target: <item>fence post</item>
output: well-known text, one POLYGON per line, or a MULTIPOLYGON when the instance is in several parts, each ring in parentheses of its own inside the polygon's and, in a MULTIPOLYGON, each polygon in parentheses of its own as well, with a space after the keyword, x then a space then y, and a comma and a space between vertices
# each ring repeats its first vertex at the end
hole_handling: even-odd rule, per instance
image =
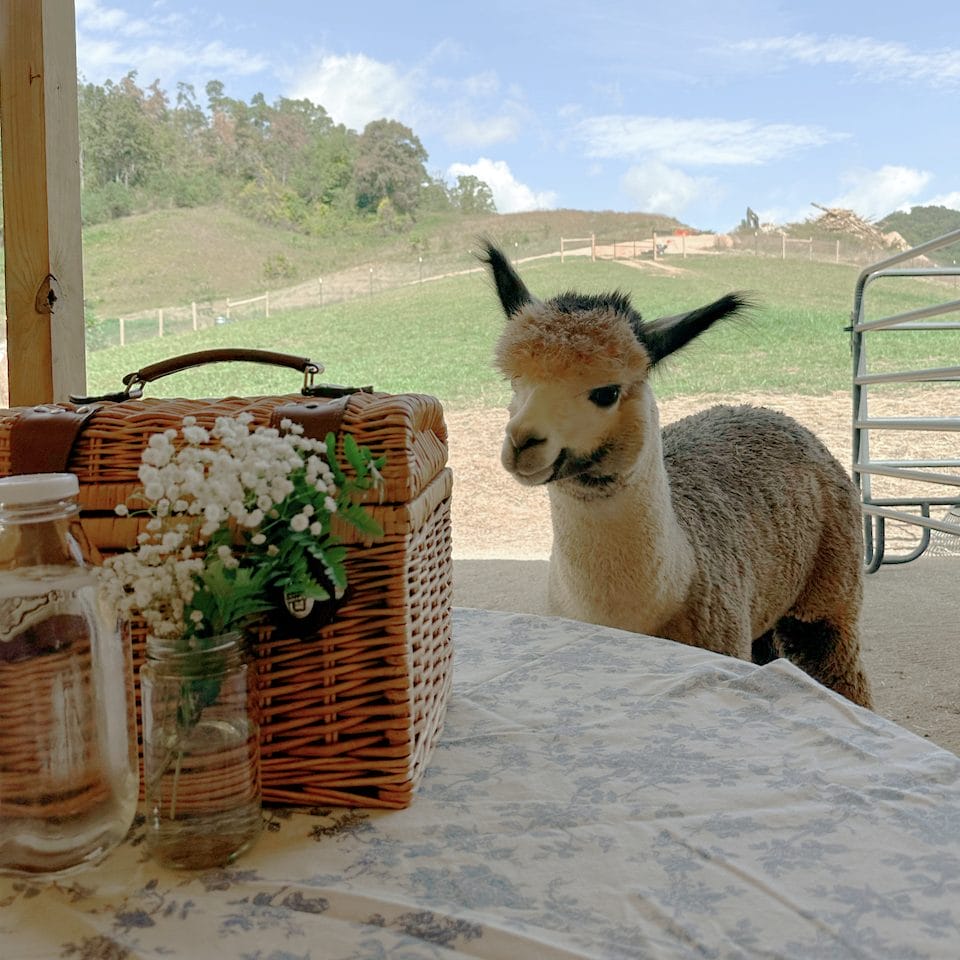
POLYGON ((372 297, 373 293, 373 269, 372 265, 369 269, 369 293, 372 297))
POLYGON ((759 257, 759 231, 754 231, 754 249, 755 257, 759 257))
POLYGON ((269 292, 268 289, 265 293, 265 318, 269 318, 270 314, 269 292))
POLYGON ((120 347, 125 346, 125 323, 124 318, 120 317, 119 320, 119 327, 120 347))
POLYGON ((198 321, 197 306, 195 301, 191 301, 192 323, 192 327, 195 332, 198 330, 198 321))
POLYGON ((786 238, 785 233, 781 233, 781 259, 786 260, 786 238))
POLYGON ((654 262, 658 259, 657 246, 657 234, 656 230, 652 231, 653 257, 654 262))
POLYGON ((228 321, 230 319, 231 307, 231 302, 229 298, 227 298, 226 301, 225 316, 228 321))
POLYGON ((318 278, 320 307, 323 307, 324 294, 323 285, 323 281, 322 277, 318 278))
POLYGON ((158 312, 158 337, 162 338, 164 334, 164 328, 163 309, 159 307, 158 312))
POLYGON ((682 259, 686 259, 686 234, 685 232, 681 234, 681 241, 682 259))
POLYGON ((419 255, 418 260, 418 270, 419 284, 422 285, 423 279, 423 257, 419 255))
POLYGON ((835 262, 839 265, 840 259, 840 243, 839 239, 836 240, 835 262))
POLYGON ((591 233, 591 261, 594 262, 596 261, 596 246, 595 233, 591 233))

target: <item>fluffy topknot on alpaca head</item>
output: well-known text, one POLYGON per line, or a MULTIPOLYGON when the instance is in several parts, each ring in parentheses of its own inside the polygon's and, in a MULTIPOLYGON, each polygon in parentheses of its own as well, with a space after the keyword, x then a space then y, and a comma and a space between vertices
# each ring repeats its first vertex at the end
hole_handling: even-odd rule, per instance
POLYGON ((616 294, 606 297, 589 297, 568 293, 545 302, 530 299, 512 314, 495 347, 495 363, 507 378, 521 376, 541 381, 556 380, 575 371, 598 381, 621 382, 627 369, 637 378, 644 378, 651 364, 649 353, 634 332, 633 322, 639 323, 641 318, 631 309, 627 296, 616 294))
POLYGON ((735 315, 752 305, 744 295, 731 293, 712 303, 689 312, 646 322, 632 305, 629 296, 618 291, 601 296, 567 292, 544 302, 533 297, 504 254, 490 242, 484 239, 480 259, 488 265, 508 322, 495 348, 496 364, 507 377, 525 376, 540 380, 551 379, 577 371, 595 373, 600 379, 629 369, 632 379, 643 379, 651 368, 710 327, 716 320, 735 315))

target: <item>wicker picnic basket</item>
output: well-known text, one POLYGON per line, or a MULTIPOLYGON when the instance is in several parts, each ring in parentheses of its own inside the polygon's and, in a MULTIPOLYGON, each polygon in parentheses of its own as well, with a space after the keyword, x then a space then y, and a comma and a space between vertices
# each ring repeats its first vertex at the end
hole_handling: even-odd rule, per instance
MULTIPOLYGON (((67 470, 80 478, 81 521, 91 543, 106 555, 132 548, 143 521, 113 513, 137 485, 142 448, 153 433, 179 427, 188 413, 209 428, 218 416, 250 412, 256 424, 276 424, 284 417, 301 421, 309 435, 348 434, 386 460, 382 501, 367 504, 385 534, 371 543, 346 525, 339 531, 347 546, 348 591, 330 623, 299 635, 269 626, 260 631, 254 643, 260 684, 261 752, 264 800, 294 805, 340 805, 397 808, 408 806, 440 733, 450 688, 452 662, 450 501, 453 477, 447 463, 446 429, 440 402, 432 396, 313 386, 312 377, 323 368, 307 359, 261 351, 215 350, 186 355, 128 375, 124 393, 77 403, 0 411, 0 475, 67 470), (188 367, 224 360, 251 360, 288 366, 305 372, 303 392, 284 396, 211 399, 141 399, 142 384, 188 367)), ((137 668, 143 660, 145 643, 143 623, 129 624, 137 668)))

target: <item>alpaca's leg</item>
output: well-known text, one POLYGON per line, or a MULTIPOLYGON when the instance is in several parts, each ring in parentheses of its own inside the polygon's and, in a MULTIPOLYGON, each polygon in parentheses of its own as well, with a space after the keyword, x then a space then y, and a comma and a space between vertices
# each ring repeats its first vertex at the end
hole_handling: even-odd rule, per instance
POLYGON ((780 619, 775 628, 775 644, 785 656, 815 679, 861 706, 872 708, 869 684, 861 666, 857 633, 840 623, 823 620, 807 621, 788 616, 780 619))
POLYGON ((751 653, 752 662, 758 665, 764 665, 776 659, 779 655, 778 651, 775 645, 774 638, 775 633, 772 628, 752 642, 751 653))

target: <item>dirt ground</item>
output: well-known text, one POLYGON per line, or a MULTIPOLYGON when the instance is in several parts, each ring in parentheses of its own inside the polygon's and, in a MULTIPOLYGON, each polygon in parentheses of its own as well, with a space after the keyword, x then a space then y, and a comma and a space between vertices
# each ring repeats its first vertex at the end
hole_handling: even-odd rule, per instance
MULTIPOLYGON (((501 468, 499 454, 507 415, 505 410, 476 409, 448 411, 449 453, 454 475, 453 523, 454 553, 456 557, 522 559, 548 558, 551 541, 548 500, 545 489, 521 487, 501 468)), ((851 398, 847 392, 818 397, 770 395, 687 397, 660 402, 661 424, 667 424, 714 403, 749 403, 769 406, 789 414, 811 429, 845 466, 851 463, 851 398)), ((956 457, 957 435, 922 432, 874 436, 873 455, 893 459, 924 459, 956 457)), ((885 416, 956 415, 956 390, 899 396, 872 414, 885 416)), ((890 527, 889 536, 895 544, 914 543, 918 527, 890 527)), ((874 492, 879 495, 907 492, 903 486, 875 481, 874 492)))

